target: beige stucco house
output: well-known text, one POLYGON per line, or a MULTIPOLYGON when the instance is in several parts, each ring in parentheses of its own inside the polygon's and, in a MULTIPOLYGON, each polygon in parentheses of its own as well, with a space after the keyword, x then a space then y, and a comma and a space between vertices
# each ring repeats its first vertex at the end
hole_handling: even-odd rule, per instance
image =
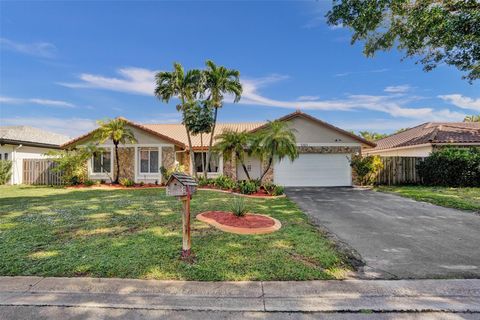
POLYGON ((475 146, 480 146, 480 122, 428 122, 376 141, 376 147, 372 148, 365 147, 362 154, 369 155, 412 157, 427 157, 430 153, 436 149, 448 146, 464 147, 475 146))
MULTIPOLYGON (((348 132, 313 117, 303 112, 297 111, 278 119, 286 122, 294 131, 300 156, 293 162, 287 159, 274 162, 265 179, 284 186, 348 186, 352 184, 352 173, 349 161, 353 153, 360 153, 362 148, 376 146, 374 144, 348 132)), ((148 124, 142 125, 127 121, 136 136, 137 143, 120 146, 121 177, 129 178, 136 182, 161 183, 162 179, 159 168, 163 166, 168 169, 178 164, 182 164, 191 172, 194 165, 198 172, 202 171, 202 157, 206 157, 210 135, 203 135, 203 147, 200 136, 192 137, 193 150, 188 150, 187 138, 184 126, 180 124, 148 124), (189 152, 194 152, 194 162, 190 163, 189 152)), ((88 174, 91 179, 99 179, 108 181, 113 178, 114 166, 113 144, 109 142, 101 146, 107 151, 88 162, 88 174)), ((215 154, 207 167, 209 177, 224 175, 241 180, 246 178, 241 166, 233 159, 226 161, 222 155, 215 154)), ((245 123, 217 123, 216 135, 227 129, 241 131, 254 131, 259 130, 267 123, 263 122, 249 122, 245 123)), ((259 178, 266 164, 262 163, 258 158, 251 157, 246 159, 246 166, 251 178, 259 178)), ((72 148, 87 144, 92 138, 93 131, 63 145, 62 148, 72 148)))

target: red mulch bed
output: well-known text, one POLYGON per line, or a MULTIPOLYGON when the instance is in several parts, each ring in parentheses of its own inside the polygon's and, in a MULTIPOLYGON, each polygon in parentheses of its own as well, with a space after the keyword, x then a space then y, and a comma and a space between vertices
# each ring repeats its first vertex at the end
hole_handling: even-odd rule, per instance
POLYGON ((258 215, 248 214, 242 217, 238 217, 233 214, 234 213, 222 211, 210 211, 203 213, 204 217, 212 219, 219 223, 223 225, 234 227, 247 228, 259 228, 270 227, 274 225, 275 221, 269 217, 263 216, 258 215))

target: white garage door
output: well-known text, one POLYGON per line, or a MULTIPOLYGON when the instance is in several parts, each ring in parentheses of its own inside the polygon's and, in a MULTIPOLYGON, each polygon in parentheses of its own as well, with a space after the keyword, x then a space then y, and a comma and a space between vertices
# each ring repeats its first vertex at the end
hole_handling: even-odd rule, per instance
POLYGON ((286 186, 351 186, 351 168, 349 162, 350 154, 300 154, 298 158, 292 162, 288 159, 284 159, 280 162, 276 162, 274 166, 274 182, 279 185, 286 186))

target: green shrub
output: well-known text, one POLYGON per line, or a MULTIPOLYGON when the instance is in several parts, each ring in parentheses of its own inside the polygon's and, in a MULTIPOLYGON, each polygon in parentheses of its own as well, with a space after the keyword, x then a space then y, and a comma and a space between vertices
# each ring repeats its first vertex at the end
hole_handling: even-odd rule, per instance
POLYGON ((375 181, 377 175, 379 171, 383 168, 383 164, 380 157, 376 155, 374 156, 367 156, 363 157, 360 155, 354 155, 350 161, 350 165, 355 172, 357 176, 357 180, 360 185, 372 185, 375 181))
POLYGON ((174 172, 186 172, 186 170, 185 166, 178 164, 173 167, 169 169, 167 169, 163 166, 160 167, 160 172, 162 176, 164 184, 165 183, 166 183, 170 177, 174 172))
POLYGON ((8 160, 0 160, 0 185, 6 184, 10 180, 12 173, 11 168, 12 170, 12 161, 8 160))
POLYGON ((235 183, 230 177, 222 175, 221 175, 213 179, 213 185, 217 188, 224 190, 229 190, 234 188, 235 187, 235 183))
POLYGON ((423 184, 430 185, 457 187, 476 187, 480 186, 480 148, 461 148, 447 147, 433 152, 418 165, 417 168, 423 184))
POLYGON ((284 187, 282 186, 276 185, 272 193, 273 196, 277 196, 285 194, 284 193, 284 187))
POLYGON ((244 216, 247 212, 248 210, 245 199, 241 197, 234 197, 232 201, 230 203, 230 209, 233 213, 235 216, 240 217, 244 216))
POLYGON ((133 180, 126 178, 121 178, 120 180, 120 184, 123 186, 127 187, 131 187, 135 184, 133 180))
POLYGON ((96 184, 96 182, 92 180, 88 179, 89 180, 85 180, 84 183, 85 186, 92 186, 96 184))
POLYGON ((144 184, 144 181, 140 181, 139 185, 142 186, 144 186, 145 182, 144 184))
POLYGON ((198 185, 199 187, 210 186, 214 185, 214 179, 210 178, 206 178, 202 176, 203 177, 199 177, 198 181, 198 185))
POLYGON ((282 195, 284 192, 284 187, 276 185, 272 183, 266 183, 262 185, 262 186, 267 193, 268 194, 274 196, 282 195))
POLYGON ((238 181, 236 187, 240 193, 245 194, 250 194, 255 193, 258 189, 257 185, 254 182, 250 181, 238 181))

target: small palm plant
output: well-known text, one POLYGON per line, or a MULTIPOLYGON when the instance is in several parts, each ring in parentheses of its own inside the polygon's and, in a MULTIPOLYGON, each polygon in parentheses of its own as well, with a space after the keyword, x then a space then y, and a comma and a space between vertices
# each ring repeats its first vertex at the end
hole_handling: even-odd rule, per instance
POLYGON ((296 138, 294 134, 294 129, 290 128, 286 122, 275 120, 277 121, 270 122, 256 134, 251 148, 251 152, 259 157, 263 160, 268 158, 268 163, 260 178, 262 180, 271 167, 274 158, 277 158, 279 161, 286 157, 287 157, 292 161, 298 157, 298 153, 296 143, 296 138))
POLYGON ((252 135, 245 131, 240 132, 231 130, 224 130, 221 134, 216 137, 218 141, 215 146, 215 148, 218 152, 223 154, 225 160, 229 160, 234 154, 236 158, 236 160, 240 162, 245 173, 249 181, 250 179, 249 174, 244 162, 247 151, 246 151, 252 141, 252 135))
POLYGON ((116 170, 116 174, 114 182, 115 184, 119 184, 120 167, 119 160, 118 147, 119 143, 124 144, 128 142, 132 143, 136 142, 133 132, 130 128, 127 127, 127 120, 120 118, 116 118, 116 119, 104 121, 100 120, 96 122, 101 126, 95 132, 94 138, 101 143, 103 143, 109 139, 113 142, 115 149, 116 170))

